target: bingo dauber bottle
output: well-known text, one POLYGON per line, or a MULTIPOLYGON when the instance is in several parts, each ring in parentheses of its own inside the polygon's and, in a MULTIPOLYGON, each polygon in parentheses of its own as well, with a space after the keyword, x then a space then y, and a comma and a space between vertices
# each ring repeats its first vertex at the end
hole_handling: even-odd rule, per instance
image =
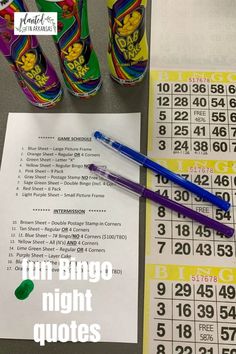
POLYGON ((24 12, 28 10, 22 0, 5 0, 0 3, 0 50, 8 61, 12 70, 15 74, 22 91, 25 95, 29 102, 36 106, 43 108, 49 108, 54 106, 62 97, 62 91, 60 83, 56 73, 48 60, 43 53, 35 36, 23 35, 14 35, 14 12, 24 12))
POLYGON ((127 85, 134 85, 142 80, 147 70, 148 60, 148 48, 146 34, 145 19, 145 15, 147 0, 107 0, 109 19, 109 34, 108 57, 108 61, 111 77, 120 84, 127 85))
POLYGON ((76 96, 87 98, 93 95, 95 95, 101 86, 101 75, 98 60, 91 41, 89 33, 87 10, 87 0, 35 0, 39 10, 46 12, 58 12, 58 34, 53 36, 55 43, 56 43, 60 60, 62 73, 67 87, 70 92, 76 96))

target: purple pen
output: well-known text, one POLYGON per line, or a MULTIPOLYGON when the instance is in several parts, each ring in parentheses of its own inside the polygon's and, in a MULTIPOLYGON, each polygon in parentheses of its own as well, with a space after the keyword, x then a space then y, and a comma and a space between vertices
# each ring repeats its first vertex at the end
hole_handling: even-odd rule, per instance
POLYGON ((152 200, 152 201, 170 209, 202 224, 219 232, 223 234, 230 239, 234 234, 234 229, 215 220, 204 215, 191 209, 172 200, 166 197, 162 196, 151 190, 137 183, 98 166, 91 164, 88 167, 90 171, 108 180, 113 183, 130 191, 142 197, 152 200))

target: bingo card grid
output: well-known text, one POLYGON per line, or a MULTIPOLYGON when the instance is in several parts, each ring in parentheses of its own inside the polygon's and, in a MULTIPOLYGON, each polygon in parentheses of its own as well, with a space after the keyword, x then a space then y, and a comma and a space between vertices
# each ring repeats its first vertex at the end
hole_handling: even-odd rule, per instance
POLYGON ((219 153, 236 153, 236 83, 211 83, 209 78, 200 78, 205 82, 196 83, 197 78, 189 77, 189 82, 179 83, 181 82, 156 82, 154 91, 155 99, 155 114, 154 133, 153 142, 155 151, 170 151, 174 154, 186 154, 184 155, 206 156, 210 153, 216 155, 219 153))
MULTIPOLYGON (((154 157, 158 156, 158 162, 227 200, 235 205, 236 188, 235 161, 227 161, 227 165, 219 166, 218 156, 224 159, 235 156, 236 116, 236 87, 234 83, 211 82, 209 77, 213 77, 218 80, 225 79, 226 73, 221 76, 214 73, 177 73, 173 72, 168 74, 172 81, 157 80, 150 84, 151 92, 154 96, 153 103, 150 99, 149 144, 149 155, 154 157), (181 76, 181 82, 173 82, 181 76), (208 159, 210 155, 215 161, 208 159)), ((156 337, 152 334, 155 345, 147 353, 189 354, 200 353, 232 354, 236 353, 236 330, 235 315, 231 316, 234 326, 228 326, 232 332, 232 337, 227 331, 226 338, 232 338, 233 344, 228 347, 220 337, 219 328, 220 318, 216 317, 218 308, 207 307, 208 311, 214 311, 215 325, 212 331, 217 332, 217 337, 213 337, 211 332, 196 336, 197 310, 195 303, 195 297, 191 300, 195 304, 190 308, 184 305, 184 298, 174 299, 174 288, 178 283, 174 282, 164 283, 160 286, 168 286, 171 291, 166 305, 157 305, 160 299, 156 298, 154 303, 151 295, 155 292, 154 287, 146 297, 148 284, 146 278, 145 295, 145 310, 149 309, 146 316, 150 316, 150 322, 154 321, 156 328, 156 337), (172 327, 176 317, 176 311, 172 311, 175 300, 179 302, 178 306, 186 309, 187 313, 191 312, 194 335, 192 335, 192 327, 178 326, 178 336, 172 327), (162 306, 162 311, 166 312, 165 307, 169 309, 169 319, 162 323, 160 318, 151 316, 152 310, 157 306, 162 306), (186 345, 176 344, 178 338, 184 334, 179 332, 185 329, 191 332, 191 341, 186 345), (169 337, 166 343, 164 337, 167 332, 169 337), (147 306, 147 296, 151 303, 147 306), (168 321, 173 323, 169 329, 168 321)), ((221 260, 226 257, 231 260, 235 257, 236 252, 235 237, 229 240, 213 231, 184 218, 162 207, 152 206, 148 202, 147 207, 147 228, 146 255, 156 260, 163 255, 167 260, 169 256, 184 257, 196 256, 200 264, 213 256, 221 260)), ((188 192, 170 183, 160 175, 148 174, 148 187, 152 188, 158 192, 207 215, 232 226, 235 225, 235 207, 229 212, 223 212, 188 192)), ((213 302, 218 303, 216 290, 213 291, 213 302)), ((145 333, 149 333, 145 325, 144 342, 146 343, 145 333)), ((192 284, 191 289, 194 293, 196 285, 192 284)), ((196 301, 203 306, 203 299, 196 301)), ((188 288, 191 284, 186 283, 184 288, 188 288)))
POLYGON ((234 301, 236 294, 236 288, 235 281, 236 271, 232 268, 201 267, 168 265, 148 265, 146 275, 146 291, 151 294, 149 299, 150 303, 145 306, 150 309, 149 319, 145 323, 145 331, 149 325, 150 338, 149 344, 144 338, 144 353, 169 354, 192 354, 196 353, 203 354, 236 354, 236 309, 234 301), (204 275, 200 276, 195 274, 200 270, 204 275))

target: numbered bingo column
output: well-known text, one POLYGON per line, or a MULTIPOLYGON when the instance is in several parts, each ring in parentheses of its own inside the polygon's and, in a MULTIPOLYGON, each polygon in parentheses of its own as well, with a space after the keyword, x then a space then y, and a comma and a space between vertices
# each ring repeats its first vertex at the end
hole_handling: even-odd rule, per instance
POLYGON ((207 283, 207 282, 216 280, 216 277, 209 277, 205 276, 207 277, 202 277, 206 283, 194 284, 194 293, 195 299, 194 303, 195 307, 195 319, 196 339, 197 347, 196 353, 201 353, 218 354, 218 334, 217 313, 216 290, 215 284, 207 283))
POLYGON ((182 282, 176 282, 172 284, 173 311, 173 353, 189 353, 191 354, 195 353, 195 334, 194 311, 194 293, 192 285, 188 283, 182 282))
MULTIPOLYGON (((233 205, 229 211, 224 211, 218 208, 213 208, 213 217, 217 220, 234 228, 235 222, 235 194, 236 188, 235 183, 236 181, 234 176, 227 174, 216 174, 212 176, 213 193, 218 196, 229 202, 233 205)), ((228 238, 218 232, 214 231, 215 255, 223 259, 225 258, 230 259, 235 259, 235 236, 228 238)))
MULTIPOLYGON (((189 219, 178 213, 172 212, 172 254, 179 256, 188 256, 193 254, 193 221, 189 219)), ((191 208, 192 208, 192 196, 190 192, 179 187, 173 184, 172 187, 172 193, 171 198, 178 203, 183 204, 191 208)), ((186 174, 181 174, 182 177, 186 179, 190 176, 186 174)))
POLYGON ((191 142, 191 129, 190 122, 191 124, 190 97, 190 88, 189 84, 185 83, 172 83, 172 91, 173 95, 172 100, 172 130, 171 134, 172 138, 171 148, 174 154, 180 153, 189 154, 190 150, 191 142))
POLYGON ((230 151, 229 134, 229 127, 227 113, 228 106, 227 99, 227 89, 226 85, 219 83, 221 84, 209 84, 209 97, 210 119, 210 151, 217 153, 223 152, 225 153, 230 151))
POLYGON ((191 86, 191 133, 192 131, 191 140, 191 150, 197 155, 207 155, 209 150, 209 139, 210 135, 209 130, 210 130, 209 121, 209 106, 208 87, 208 83, 193 83, 191 86))
POLYGON ((173 83, 172 86, 173 96, 172 100, 173 102, 172 107, 173 105, 172 116, 172 141, 171 148, 174 154, 178 154, 180 153, 185 154, 190 154, 191 138, 191 113, 190 108, 191 104, 190 97, 190 88, 189 84, 185 83, 173 83))
POLYGON ((155 98, 156 102, 155 111, 155 116, 154 129, 153 136, 154 150, 165 151, 165 150, 170 151, 171 147, 171 128, 172 122, 171 124, 172 116, 172 87, 170 83, 157 83, 155 87, 155 98))
POLYGON ((229 270, 225 269, 223 276, 227 278, 227 281, 232 284, 227 284, 217 285, 217 299, 218 327, 219 347, 220 349, 219 354, 236 354, 236 289, 235 285, 232 285, 233 281, 233 277, 229 270))
POLYGON ((165 282, 151 281, 151 294, 153 294, 153 298, 151 300, 150 307, 152 315, 150 319, 153 330, 152 331, 151 350, 150 354, 168 354, 172 353, 172 286, 170 282, 165 282))
MULTIPOLYGON (((159 255, 163 255, 170 256, 172 252, 172 225, 171 221, 172 217, 172 212, 168 209, 163 206, 149 203, 147 205, 148 214, 150 214, 151 222, 150 221, 151 229, 150 241, 151 243, 151 250, 152 254, 155 258, 159 255)), ((150 174, 151 182, 149 186, 159 194, 171 198, 171 190, 172 186, 170 182, 163 176, 150 174)), ((149 217, 146 219, 149 220, 149 217)))

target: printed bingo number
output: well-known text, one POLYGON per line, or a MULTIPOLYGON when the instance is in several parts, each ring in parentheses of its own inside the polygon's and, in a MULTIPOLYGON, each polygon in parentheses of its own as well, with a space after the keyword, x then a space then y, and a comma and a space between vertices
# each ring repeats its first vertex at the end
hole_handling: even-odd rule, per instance
POLYGON ((208 153, 218 154, 221 153, 236 153, 236 84, 194 83, 179 83, 157 82, 155 86, 155 118, 153 138, 154 150, 159 152, 166 151, 170 151, 174 154, 208 155, 208 153))
POLYGON ((151 320, 153 329, 151 354, 236 354, 236 289, 235 285, 216 284, 218 278, 209 276, 204 279, 208 281, 203 283, 201 277, 194 279, 196 281, 200 280, 199 283, 176 282, 164 281, 152 281, 152 289, 151 293, 153 297, 151 302, 152 316, 151 320))

